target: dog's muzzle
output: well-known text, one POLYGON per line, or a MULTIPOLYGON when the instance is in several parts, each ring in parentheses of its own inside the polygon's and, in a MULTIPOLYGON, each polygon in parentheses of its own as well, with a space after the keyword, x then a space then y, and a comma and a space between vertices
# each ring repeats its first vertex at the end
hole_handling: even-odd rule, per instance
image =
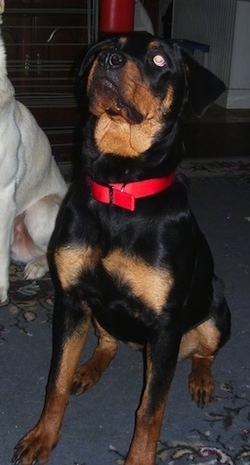
POLYGON ((115 51, 103 51, 99 54, 98 59, 98 61, 101 66, 106 68, 107 69, 119 68, 123 66, 126 62, 126 58, 124 54, 120 52, 115 51))

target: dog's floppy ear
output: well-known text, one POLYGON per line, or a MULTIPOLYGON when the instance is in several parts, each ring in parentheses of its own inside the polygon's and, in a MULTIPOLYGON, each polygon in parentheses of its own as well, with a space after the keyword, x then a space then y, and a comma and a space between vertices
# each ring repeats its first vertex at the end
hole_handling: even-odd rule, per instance
POLYGON ((225 90, 225 86, 223 82, 213 74, 213 73, 196 62, 186 51, 182 50, 181 52, 182 54, 186 76, 188 89, 188 98, 190 107, 195 116, 200 117, 204 114, 207 109, 225 90))

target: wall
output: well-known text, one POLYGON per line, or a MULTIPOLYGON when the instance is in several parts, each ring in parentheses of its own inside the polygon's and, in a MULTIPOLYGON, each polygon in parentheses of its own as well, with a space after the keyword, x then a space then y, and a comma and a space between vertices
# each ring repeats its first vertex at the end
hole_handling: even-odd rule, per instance
POLYGON ((227 108, 250 108, 250 35, 249 31, 250 19, 250 0, 174 0, 174 7, 172 37, 186 39, 208 44, 210 49, 206 62, 206 66, 225 82, 227 90, 219 101, 219 103, 227 108))

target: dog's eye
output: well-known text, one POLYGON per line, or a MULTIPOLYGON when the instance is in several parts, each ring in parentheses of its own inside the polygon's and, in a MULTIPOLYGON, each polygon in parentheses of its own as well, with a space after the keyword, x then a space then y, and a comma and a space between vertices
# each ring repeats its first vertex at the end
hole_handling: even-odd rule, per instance
POLYGON ((160 55, 156 55, 153 57, 153 61, 156 66, 161 67, 165 66, 166 64, 166 58, 165 60, 164 56, 160 55))

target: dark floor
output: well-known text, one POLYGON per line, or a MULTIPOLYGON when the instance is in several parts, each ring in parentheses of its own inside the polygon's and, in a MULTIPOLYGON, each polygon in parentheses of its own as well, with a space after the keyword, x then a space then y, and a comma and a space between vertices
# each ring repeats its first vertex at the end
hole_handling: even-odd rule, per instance
POLYGON ((250 110, 227 110, 217 105, 213 105, 200 120, 191 116, 187 117, 184 124, 183 133, 188 158, 210 158, 214 159, 233 158, 235 159, 250 156, 250 110))

